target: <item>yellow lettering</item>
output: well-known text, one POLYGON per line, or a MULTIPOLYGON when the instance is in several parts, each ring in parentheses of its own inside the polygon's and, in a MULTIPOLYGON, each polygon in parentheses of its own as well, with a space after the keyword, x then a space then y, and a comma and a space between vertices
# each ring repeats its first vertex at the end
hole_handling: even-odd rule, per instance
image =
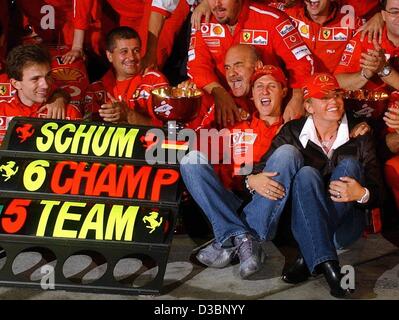
POLYGON ((63 135, 66 130, 69 130, 70 132, 74 132, 76 131, 76 127, 74 124, 70 123, 65 125, 59 129, 56 133, 55 141, 54 142, 56 151, 59 153, 64 153, 68 150, 70 146, 72 141, 71 137, 63 139, 63 135))
POLYGON ((40 237, 44 237, 45 236, 45 232, 49 216, 54 206, 57 206, 61 203, 58 201, 48 201, 44 200, 39 203, 45 206, 40 217, 40 218, 36 234, 36 236, 40 237))
POLYGON ((133 241, 133 234, 136 217, 140 207, 134 206, 129 206, 124 214, 123 211, 124 207, 119 205, 113 206, 109 215, 105 236, 105 240, 112 240, 121 241, 123 233, 125 232, 125 241, 133 241))
POLYGON ((86 133, 85 130, 87 126, 85 125, 80 125, 78 129, 75 134, 72 146, 71 153, 74 154, 80 153, 84 155, 89 154, 89 150, 91 146, 91 139, 93 135, 97 128, 97 126, 90 126, 88 131, 86 133), (84 138, 81 150, 81 152, 79 148, 81 138, 84 138))
POLYGON ((92 149, 93 153, 97 156, 101 156, 105 154, 110 145, 110 142, 113 134, 116 128, 114 127, 109 127, 106 133, 105 134, 103 139, 101 139, 103 133, 106 128, 103 126, 98 128, 98 130, 94 136, 93 139, 92 145, 92 149), (100 147, 100 143, 102 143, 101 145, 100 147))
POLYGON ((101 204, 95 204, 88 214, 84 222, 78 237, 80 239, 86 239, 89 230, 95 230, 95 239, 98 240, 103 240, 103 231, 104 217, 104 213, 105 205, 101 204), (96 221, 92 220, 96 217, 96 221))
POLYGON ((54 237, 65 238, 76 238, 77 236, 77 231, 65 230, 63 228, 65 220, 80 221, 81 217, 81 215, 68 212, 69 208, 73 206, 77 207, 82 208, 86 207, 86 203, 65 202, 61 208, 57 217, 56 223, 54 229, 53 235, 54 237))
POLYGON ((117 128, 112 142, 110 152, 108 156, 115 157, 118 149, 118 157, 124 157, 131 158, 133 153, 135 141, 138 133, 140 129, 130 129, 126 135, 126 128, 117 128))
POLYGON ((41 132, 47 139, 43 137, 39 137, 36 139, 36 143, 37 149, 41 152, 46 152, 50 149, 53 144, 54 138, 54 133, 51 131, 58 129, 58 124, 56 123, 51 123, 51 122, 46 124, 41 128, 41 132))
POLYGON ((43 160, 37 160, 30 163, 25 169, 23 178, 23 182, 25 189, 29 191, 34 192, 40 189, 46 180, 47 175, 46 168, 50 167, 49 161, 43 160))

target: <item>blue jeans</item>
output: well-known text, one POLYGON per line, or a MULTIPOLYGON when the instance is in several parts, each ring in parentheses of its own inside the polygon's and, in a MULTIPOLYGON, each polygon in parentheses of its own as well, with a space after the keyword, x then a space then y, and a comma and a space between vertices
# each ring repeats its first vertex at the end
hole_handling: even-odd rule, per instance
POLYGON ((295 147, 288 145, 284 145, 276 150, 266 163, 265 172, 278 172, 279 176, 272 178, 279 182, 285 187, 286 195, 283 199, 276 201, 272 201, 257 194, 254 195, 252 201, 244 208, 242 217, 239 217, 237 212, 242 204, 242 200, 226 189, 221 183, 207 159, 202 153, 195 151, 190 153, 182 160, 180 168, 181 174, 187 188, 191 195, 207 216, 212 225, 216 241, 217 242, 226 246, 231 245, 231 241, 233 237, 246 233, 250 233, 256 238, 262 240, 272 239, 277 231, 278 222, 287 200, 291 189, 291 182, 296 173, 303 165, 303 158, 301 154, 295 147))
MULTIPOLYGON (((311 167, 303 167, 297 174, 294 179, 292 194, 292 232, 298 244, 310 271, 313 272, 316 266, 321 263, 330 260, 338 260, 336 249, 349 245, 360 237, 365 226, 365 218, 364 211, 355 206, 355 202, 343 203, 333 202, 330 197, 328 189, 319 171, 311 167)), ((341 161, 333 171, 330 181, 339 180, 340 177, 346 176, 351 177, 362 183, 363 181, 363 169, 359 162, 352 159, 348 158, 341 161)))

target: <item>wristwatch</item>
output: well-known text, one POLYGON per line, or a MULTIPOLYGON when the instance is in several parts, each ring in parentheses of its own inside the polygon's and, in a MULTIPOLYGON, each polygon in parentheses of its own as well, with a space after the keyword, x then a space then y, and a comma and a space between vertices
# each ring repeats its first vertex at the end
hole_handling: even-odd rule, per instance
POLYGON ((357 201, 360 204, 364 204, 368 202, 370 198, 370 193, 368 189, 367 188, 363 188, 365 189, 365 193, 362 197, 362 198, 357 201))
POLYGON ((390 75, 392 71, 392 67, 388 64, 386 65, 378 72, 378 76, 381 77, 385 77, 390 75))

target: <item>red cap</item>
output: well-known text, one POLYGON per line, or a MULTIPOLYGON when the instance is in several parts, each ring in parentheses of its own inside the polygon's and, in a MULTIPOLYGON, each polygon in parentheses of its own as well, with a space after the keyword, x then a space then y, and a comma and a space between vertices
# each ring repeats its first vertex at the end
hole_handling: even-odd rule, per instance
POLYGON ((317 73, 312 76, 306 81, 306 85, 303 89, 304 93, 304 99, 313 98, 311 97, 321 99, 328 95, 332 92, 339 91, 341 90, 339 85, 336 79, 333 75, 326 73, 317 73))
POLYGON ((283 87, 287 87, 287 79, 284 73, 280 68, 273 65, 266 65, 256 70, 255 71, 251 78, 251 84, 253 85, 256 80, 265 75, 271 75, 276 81, 280 82, 283 86, 283 87))

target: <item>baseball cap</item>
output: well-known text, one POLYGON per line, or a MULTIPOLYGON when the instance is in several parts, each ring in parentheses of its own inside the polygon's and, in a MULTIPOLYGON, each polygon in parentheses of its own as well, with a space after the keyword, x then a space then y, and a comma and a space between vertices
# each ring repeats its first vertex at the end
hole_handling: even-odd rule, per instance
POLYGON ((311 97, 321 99, 327 96, 333 92, 339 92, 344 91, 340 87, 336 79, 333 75, 326 73, 317 73, 308 78, 308 79, 304 88, 303 87, 304 95, 304 99, 313 98, 311 97))
POLYGON ((287 79, 284 73, 280 68, 273 65, 266 65, 256 70, 255 71, 251 78, 251 84, 253 85, 256 80, 265 75, 270 75, 275 78, 276 81, 280 82, 283 86, 283 87, 287 87, 287 79))

